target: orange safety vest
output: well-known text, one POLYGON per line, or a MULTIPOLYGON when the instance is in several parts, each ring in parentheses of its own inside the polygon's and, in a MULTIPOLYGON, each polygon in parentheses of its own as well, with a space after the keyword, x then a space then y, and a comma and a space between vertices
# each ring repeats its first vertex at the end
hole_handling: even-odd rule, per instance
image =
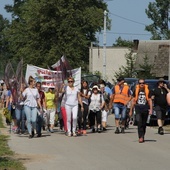
POLYGON ((123 88, 121 92, 120 89, 119 85, 116 85, 115 88, 115 95, 113 101, 114 103, 118 103, 127 104, 127 102, 129 101, 128 90, 129 92, 129 87, 127 86, 123 86, 123 88))
MULTIPOLYGON (((145 92, 146 99, 148 102, 149 98, 149 92, 148 85, 145 84, 144 92, 145 92)), ((138 100, 139 90, 140 89, 138 84, 137 86, 136 84, 135 95, 135 102, 138 100)))

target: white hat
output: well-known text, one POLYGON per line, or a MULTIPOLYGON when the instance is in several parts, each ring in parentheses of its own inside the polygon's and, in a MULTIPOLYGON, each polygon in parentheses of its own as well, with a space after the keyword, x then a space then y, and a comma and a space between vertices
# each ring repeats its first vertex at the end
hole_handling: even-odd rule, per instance
POLYGON ((93 89, 97 89, 99 91, 100 90, 98 86, 96 85, 94 85, 92 89, 93 91, 93 89))

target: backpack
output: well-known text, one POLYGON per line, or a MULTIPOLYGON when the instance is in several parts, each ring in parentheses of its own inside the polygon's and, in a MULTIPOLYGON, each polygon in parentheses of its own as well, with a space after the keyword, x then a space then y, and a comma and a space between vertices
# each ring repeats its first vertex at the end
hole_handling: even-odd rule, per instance
POLYGON ((109 104, 110 102, 110 94, 106 92, 104 92, 103 95, 104 100, 106 104, 109 104))

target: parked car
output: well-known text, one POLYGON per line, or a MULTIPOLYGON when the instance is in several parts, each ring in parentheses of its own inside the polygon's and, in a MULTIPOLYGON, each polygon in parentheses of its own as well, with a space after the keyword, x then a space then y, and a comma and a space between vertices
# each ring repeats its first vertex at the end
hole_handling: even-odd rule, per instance
MULTIPOLYGON (((155 89, 157 87, 158 79, 145 79, 145 82, 148 86, 149 90, 151 90, 151 91, 155 89)), ((157 120, 156 113, 153 108, 153 112, 150 118, 150 123, 148 123, 148 125, 153 126, 157 125, 157 120)), ((170 105, 169 108, 168 108, 166 113, 165 124, 170 124, 170 105)), ((134 92, 136 84, 138 84, 138 81, 136 81, 133 86, 132 88, 134 92)), ((167 80, 165 80, 166 83, 169 88, 169 81, 167 80)), ((135 113, 134 115, 134 123, 135 121, 135 113)), ((154 106, 153 107, 154 109, 154 106)))

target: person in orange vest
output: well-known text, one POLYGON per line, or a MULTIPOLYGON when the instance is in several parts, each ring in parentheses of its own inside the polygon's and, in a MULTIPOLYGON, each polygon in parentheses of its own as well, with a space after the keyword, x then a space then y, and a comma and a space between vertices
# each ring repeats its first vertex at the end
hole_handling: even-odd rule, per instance
POLYGON ((136 86, 135 90, 133 94, 133 97, 131 106, 130 110, 129 115, 132 116, 132 112, 135 107, 136 117, 136 118, 138 129, 139 144, 144 142, 144 138, 146 131, 146 124, 148 116, 148 112, 151 116, 152 112, 152 103, 151 94, 148 88, 148 85, 146 85, 144 79, 139 79, 138 84, 136 86))
POLYGON ((115 86, 113 90, 113 95, 111 97, 110 107, 111 109, 113 103, 113 108, 115 116, 115 121, 116 129, 115 134, 119 134, 120 132, 120 114, 121 116, 121 133, 125 133, 125 127, 126 113, 127 105, 131 99, 131 93, 130 89, 128 85, 124 85, 125 81, 123 77, 119 77, 117 80, 118 82, 115 86))

